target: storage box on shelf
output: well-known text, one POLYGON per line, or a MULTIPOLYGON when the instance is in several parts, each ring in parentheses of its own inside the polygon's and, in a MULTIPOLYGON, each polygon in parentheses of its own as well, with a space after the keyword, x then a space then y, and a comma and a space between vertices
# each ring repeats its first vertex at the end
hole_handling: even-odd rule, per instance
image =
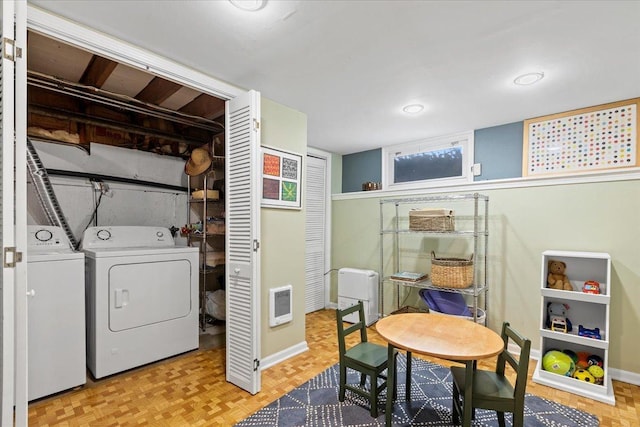
POLYGON ((608 253, 563 251, 548 250, 542 253, 541 280, 541 325, 540 329, 541 341, 541 360, 537 365, 533 377, 533 381, 614 405, 615 399, 609 369, 611 276, 611 259, 608 253), (584 360, 588 355, 597 356, 591 360, 600 360, 602 371, 592 370, 596 375, 589 375, 582 372, 576 374, 576 378, 569 372, 565 372, 564 363, 554 358, 567 360, 563 356, 551 352, 546 360, 544 356, 554 350, 570 354, 575 358, 578 354, 582 359, 578 364, 589 364, 584 360), (566 265, 565 273, 569 280, 572 290, 548 288, 550 261, 559 261, 566 265), (549 312, 557 308, 563 309, 564 314, 550 318, 549 312), (593 383, 594 379, 602 384, 593 383))
POLYGON ((488 197, 479 193, 458 195, 444 195, 410 198, 388 199, 380 200, 380 276, 379 299, 381 316, 404 309, 400 307, 400 293, 406 294, 412 289, 434 289, 462 294, 468 299, 472 320, 485 322, 486 316, 487 266, 488 231, 488 197), (445 270, 436 272, 436 283, 431 282, 431 275, 421 280, 409 280, 397 275, 400 271, 406 275, 407 272, 431 273, 433 266, 430 253, 434 250, 438 252, 440 264, 436 267, 445 270), (385 304, 385 290, 393 288, 395 305, 385 304), (464 251, 466 259, 448 258, 440 255, 459 255, 458 251, 464 251), (440 273, 455 273, 456 279, 448 282, 449 275, 440 273), (448 265, 449 259, 454 264, 448 265), (479 306, 482 301, 483 309, 479 306))

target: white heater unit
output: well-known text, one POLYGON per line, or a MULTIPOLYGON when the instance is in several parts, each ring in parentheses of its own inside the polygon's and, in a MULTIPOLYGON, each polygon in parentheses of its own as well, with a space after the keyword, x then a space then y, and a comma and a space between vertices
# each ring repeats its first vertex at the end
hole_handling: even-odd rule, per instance
MULTIPOLYGON (((338 276, 338 305, 339 309, 343 309, 353 305, 357 304, 359 300, 363 301, 366 326, 370 325, 378 320, 378 273, 371 270, 365 270, 350 268, 340 268, 338 276)), ((345 317, 344 320, 351 323, 355 323, 357 314, 356 312, 345 317)))
POLYGON ((292 287, 290 284, 276 288, 271 288, 269 291, 269 305, 270 321, 269 323, 271 327, 283 324, 292 321, 292 287))

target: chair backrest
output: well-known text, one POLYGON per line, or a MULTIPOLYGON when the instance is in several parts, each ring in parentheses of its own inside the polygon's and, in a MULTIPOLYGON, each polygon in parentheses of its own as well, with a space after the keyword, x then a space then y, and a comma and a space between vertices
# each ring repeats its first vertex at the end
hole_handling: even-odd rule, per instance
POLYGON ((358 301, 358 303, 345 309, 336 309, 336 314, 339 349, 339 354, 341 355, 345 354, 347 350, 346 345, 346 337, 355 332, 360 332, 360 342, 367 342, 367 334, 365 321, 363 301, 358 301), (344 318, 349 315, 358 312, 358 321, 345 328, 344 318))
POLYGON ((506 363, 509 363, 516 373, 516 380, 514 388, 514 398, 519 400, 524 398, 524 394, 526 387, 530 354, 531 340, 524 337, 510 326, 509 322, 503 322, 502 331, 501 335, 504 342, 504 347, 503 352, 499 355, 496 370, 498 374, 504 375, 506 363), (517 359, 508 351, 509 339, 520 348, 520 353, 517 359))

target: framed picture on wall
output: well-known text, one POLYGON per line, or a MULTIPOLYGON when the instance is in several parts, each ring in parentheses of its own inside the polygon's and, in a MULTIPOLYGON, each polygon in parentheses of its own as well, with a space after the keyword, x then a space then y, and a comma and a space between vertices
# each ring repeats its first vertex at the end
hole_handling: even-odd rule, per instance
POLYGON ((261 205, 264 207, 269 207, 291 209, 302 209, 302 157, 300 154, 262 146, 262 192, 261 205))
POLYGON ((629 100, 600 105, 537 118, 524 121, 523 176, 557 175, 608 170, 640 166, 640 156, 637 152, 640 148, 640 97, 629 100))

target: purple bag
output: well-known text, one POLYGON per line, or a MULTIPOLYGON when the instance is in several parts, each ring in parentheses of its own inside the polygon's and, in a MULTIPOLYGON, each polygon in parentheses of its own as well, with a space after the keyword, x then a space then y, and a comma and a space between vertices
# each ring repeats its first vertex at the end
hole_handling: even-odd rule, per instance
POLYGON ((458 293, 434 290, 422 289, 418 292, 429 308, 440 313, 463 316, 472 317, 472 315, 462 295, 458 293))

